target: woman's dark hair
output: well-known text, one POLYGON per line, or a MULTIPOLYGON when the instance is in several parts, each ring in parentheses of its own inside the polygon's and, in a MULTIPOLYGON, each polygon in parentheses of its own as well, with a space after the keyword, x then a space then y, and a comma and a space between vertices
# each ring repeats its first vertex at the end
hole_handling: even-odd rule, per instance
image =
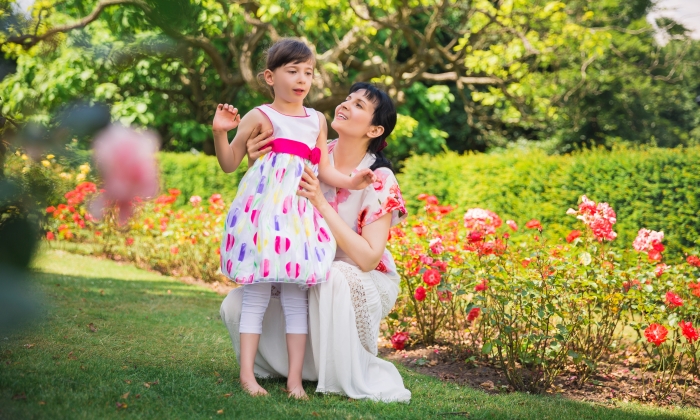
POLYGON ((387 93, 371 83, 359 82, 352 85, 349 93, 353 93, 360 90, 364 90, 364 96, 372 102, 375 107, 372 119, 371 124, 377 126, 382 126, 385 130, 380 136, 371 140, 367 151, 373 155, 376 159, 370 169, 374 170, 381 167, 386 167, 393 171, 393 166, 390 160, 384 154, 382 150, 386 145, 386 140, 395 128, 397 117, 395 105, 387 93))
MULTIPOLYGON (((271 46, 266 53, 266 64, 265 69, 273 71, 280 67, 291 63, 295 64, 302 63, 309 61, 315 62, 315 56, 311 49, 301 41, 290 38, 283 38, 271 46)), ((257 76, 260 84, 268 89, 269 93, 274 97, 274 92, 272 88, 264 82, 264 72, 260 72, 257 76)))

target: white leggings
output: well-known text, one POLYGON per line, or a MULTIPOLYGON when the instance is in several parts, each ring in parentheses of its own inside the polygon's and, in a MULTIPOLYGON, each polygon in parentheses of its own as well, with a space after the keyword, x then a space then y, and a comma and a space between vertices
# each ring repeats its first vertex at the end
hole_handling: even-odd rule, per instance
MULTIPOLYGON (((262 334, 262 323, 271 295, 271 283, 257 283, 244 285, 239 333, 262 334)), ((288 283, 282 283, 277 285, 280 289, 280 298, 285 318, 287 334, 308 334, 308 323, 307 318, 308 306, 307 291, 300 288, 298 284, 288 283)))

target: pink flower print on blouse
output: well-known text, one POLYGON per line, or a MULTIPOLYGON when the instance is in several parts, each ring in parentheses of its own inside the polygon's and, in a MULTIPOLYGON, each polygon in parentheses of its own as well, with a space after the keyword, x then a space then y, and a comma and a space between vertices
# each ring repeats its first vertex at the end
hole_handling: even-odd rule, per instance
POLYGON ((361 235, 363 227, 367 224, 365 221, 366 218, 369 210, 368 207, 364 207, 360 213, 359 213, 357 221, 357 228, 356 230, 358 235, 361 235))
POLYGON ((389 174, 387 172, 383 171, 376 171, 375 174, 376 178, 377 178, 375 182, 372 184, 375 191, 380 191, 384 189, 384 186, 389 174))
POLYGON ((389 192, 385 199, 377 210, 371 214, 364 224, 369 224, 377 220, 386 214, 398 211, 400 217, 408 212, 405 207, 405 202, 401 194, 398 184, 394 184, 389 188, 389 192))
POLYGON ((341 204, 347 201, 351 194, 351 191, 347 189, 343 188, 338 188, 336 194, 336 200, 337 204, 341 204))

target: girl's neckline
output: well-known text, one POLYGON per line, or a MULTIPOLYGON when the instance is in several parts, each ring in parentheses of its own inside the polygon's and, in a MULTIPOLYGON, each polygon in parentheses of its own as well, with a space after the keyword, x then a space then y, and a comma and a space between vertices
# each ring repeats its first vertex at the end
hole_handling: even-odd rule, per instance
POLYGON ((296 118, 306 118, 310 116, 308 112, 307 111, 306 107, 302 107, 305 113, 305 115, 303 116, 291 115, 283 113, 279 111, 274 108, 269 104, 264 104, 264 106, 266 106, 277 113, 281 115, 296 118))

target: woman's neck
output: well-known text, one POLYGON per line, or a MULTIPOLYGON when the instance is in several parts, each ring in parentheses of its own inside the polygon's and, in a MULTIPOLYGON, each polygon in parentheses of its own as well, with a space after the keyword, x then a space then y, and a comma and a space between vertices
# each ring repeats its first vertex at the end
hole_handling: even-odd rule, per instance
POLYGON ((272 108, 280 113, 292 116, 305 116, 306 112, 304 109, 302 102, 290 102, 286 101, 276 98, 270 105, 272 108))
POLYGON ((367 147, 369 139, 349 139, 345 138, 340 134, 333 151, 334 167, 342 173, 349 173, 356 169, 366 155, 367 147))

